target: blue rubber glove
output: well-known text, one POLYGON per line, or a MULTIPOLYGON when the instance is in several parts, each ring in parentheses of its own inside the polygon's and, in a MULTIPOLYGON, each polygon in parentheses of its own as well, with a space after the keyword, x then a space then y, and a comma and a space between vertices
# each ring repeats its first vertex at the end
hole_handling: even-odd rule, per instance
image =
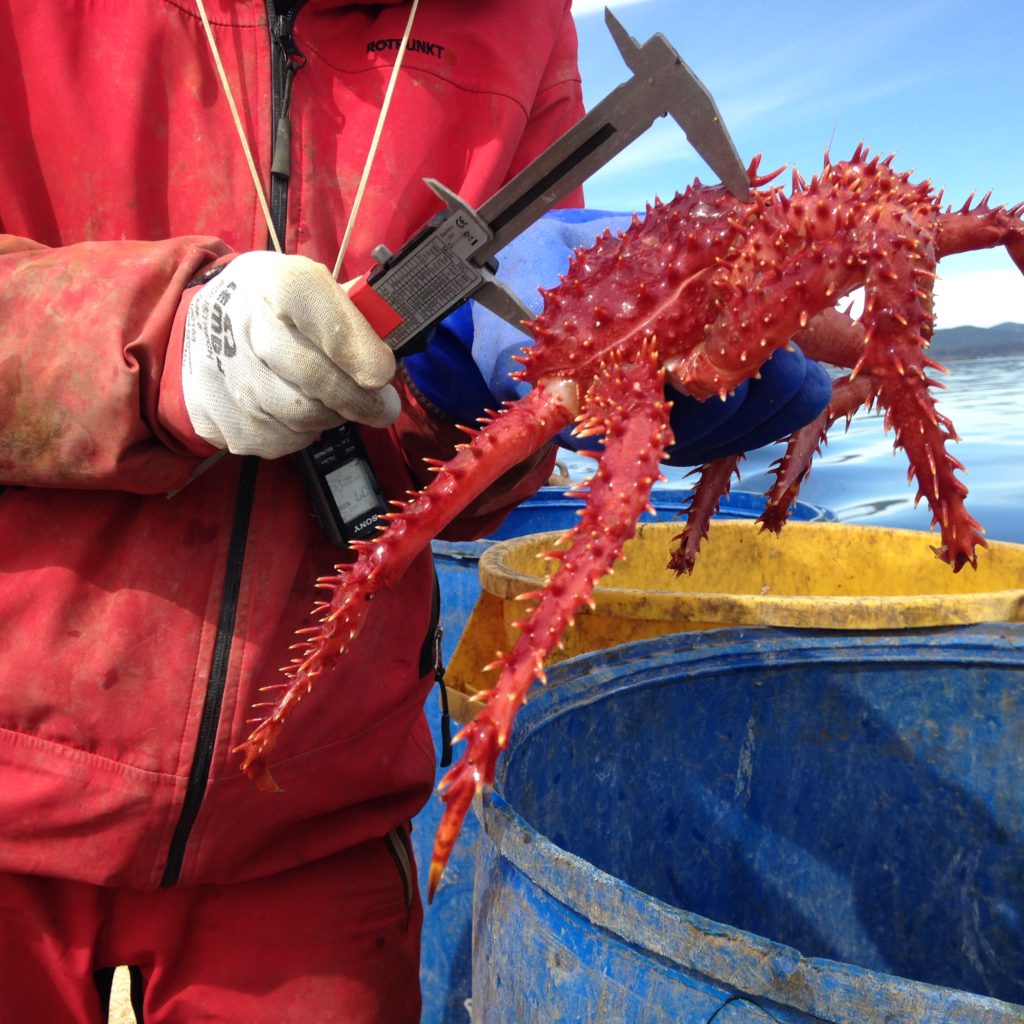
MULTIPOLYGON (((825 408, 831 395, 831 382, 825 369, 793 347, 777 351, 761 370, 760 379, 742 382, 724 402, 715 398, 700 402, 667 387, 665 392, 673 402, 671 425, 677 442, 669 451, 669 463, 678 466, 699 465, 725 455, 752 450, 782 438, 809 422, 825 408)), ((508 377, 522 366, 514 359, 530 343, 529 338, 472 301, 442 321, 426 350, 404 359, 404 365, 414 384, 428 400, 459 422, 471 424, 487 409, 526 395, 531 385, 508 377)), ((544 304, 537 287, 554 287, 567 268, 571 250, 579 245, 590 246, 604 229, 625 230, 631 222, 631 215, 588 209, 553 210, 499 253, 499 277, 536 313, 544 304)), ((600 447, 599 438, 577 439, 566 429, 559 437, 559 443, 572 450, 600 447)))

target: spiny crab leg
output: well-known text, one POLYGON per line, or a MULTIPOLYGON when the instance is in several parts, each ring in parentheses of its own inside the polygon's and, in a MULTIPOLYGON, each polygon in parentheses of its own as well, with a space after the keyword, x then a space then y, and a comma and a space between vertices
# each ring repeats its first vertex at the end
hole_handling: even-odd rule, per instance
POLYGON ((759 519, 763 528, 778 534, 788 519, 800 488, 810 472, 812 461, 827 441, 828 432, 836 421, 844 417, 849 420, 861 407, 870 402, 870 381, 862 377, 853 381, 843 378, 833 381, 832 397, 828 407, 815 419, 791 435, 784 453, 774 464, 775 480, 766 497, 766 506, 759 519))
POLYGON ((723 498, 728 495, 733 477, 739 478, 739 465, 744 457, 741 453, 712 460, 697 469, 698 481, 687 504, 680 512, 686 515, 686 524, 682 533, 672 539, 680 543, 672 550, 667 568, 679 574, 688 574, 692 571, 702 541, 707 537, 711 519, 717 511, 723 498))
MULTIPOLYGON (((905 258, 893 267, 870 265, 865 275, 865 312, 858 322, 835 310, 823 311, 795 338, 808 356, 838 366, 852 367, 850 375, 833 383, 833 396, 825 419, 794 434, 762 520, 768 528, 780 529, 817 445, 835 420, 851 417, 860 407, 875 405, 885 412, 885 430, 894 429, 894 447, 905 450, 910 466, 907 479, 919 481, 915 504, 924 498, 933 512, 932 524, 941 527, 942 545, 931 549, 957 572, 966 564, 977 565, 976 548, 988 546, 978 522, 963 507, 967 488, 954 474, 964 468, 947 450, 947 443, 958 440, 950 420, 937 410, 930 390, 943 386, 928 376, 927 371, 949 372, 926 353, 934 320, 931 309, 934 260, 929 253, 932 237, 922 230, 913 244, 904 244, 905 258)), ((1007 214, 982 207, 968 215, 965 208, 963 218, 983 211, 997 222, 991 230, 1020 259, 1021 243, 1004 223, 1007 214)), ((898 238, 888 243, 897 249, 898 238)))
MULTIPOLYGON (((828 406, 818 417, 791 435, 784 453, 773 465, 775 476, 773 485, 766 495, 766 506, 759 519, 764 529, 778 534, 788 519, 801 486, 809 473, 813 459, 827 442, 828 432, 836 421, 845 417, 848 422, 859 409, 871 401, 872 385, 869 376, 863 375, 853 380, 848 376, 833 380, 831 398, 828 406)), ((794 336, 804 354, 821 362, 852 369, 861 360, 865 347, 865 331, 863 325, 851 319, 847 312, 833 308, 822 311, 794 336)))
POLYGON ((316 678, 346 650, 361 628, 371 598, 382 588, 396 584, 413 559, 468 505, 507 471, 541 448, 573 419, 578 411, 576 387, 572 382, 560 380, 542 383, 521 400, 496 414, 478 432, 464 427, 471 438, 448 463, 439 464, 432 483, 387 517, 386 529, 370 540, 353 544, 359 555, 354 563, 337 565, 333 576, 321 578, 317 585, 329 593, 328 599, 317 603, 311 614, 317 616, 317 625, 296 631, 301 638, 292 648, 298 653, 283 671, 287 680, 261 689, 278 697, 257 706, 262 712, 248 738, 232 751, 243 755, 242 771, 265 791, 279 790, 265 762, 291 709, 310 691, 316 678))
POLYGON ((587 486, 587 500, 578 524, 564 536, 561 547, 545 556, 560 564, 541 590, 521 597, 536 602, 525 621, 517 624, 522 631, 510 654, 501 654, 489 668, 500 668, 500 676, 483 709, 455 738, 467 740, 466 751, 440 784, 445 809, 437 834, 429 874, 429 897, 433 897, 473 796, 493 781, 498 754, 507 745, 513 719, 535 678, 543 679, 543 664, 582 605, 592 604, 592 590, 621 554, 624 543, 634 535, 638 518, 647 507, 652 486, 660 477, 660 463, 672 437, 668 422, 670 403, 663 401, 663 374, 652 342, 644 343, 636 362, 625 364, 610 360, 590 390, 586 400, 587 417, 577 432, 582 435, 604 433, 605 445, 597 470, 587 486))

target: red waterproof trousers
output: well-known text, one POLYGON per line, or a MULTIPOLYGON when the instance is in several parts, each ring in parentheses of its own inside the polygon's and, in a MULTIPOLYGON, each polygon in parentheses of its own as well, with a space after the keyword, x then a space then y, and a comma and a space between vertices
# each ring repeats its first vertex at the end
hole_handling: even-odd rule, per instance
POLYGON ((105 1019, 92 975, 95 970, 122 964, 139 965, 144 985, 143 1011, 146 1024, 292 1024, 382 1024, 419 1024, 418 951, 421 913, 411 856, 405 837, 393 832, 388 838, 370 841, 311 864, 245 883, 152 890, 113 889, 75 881, 0 874, 0 1023, 14 1024, 98 1024, 105 1019))

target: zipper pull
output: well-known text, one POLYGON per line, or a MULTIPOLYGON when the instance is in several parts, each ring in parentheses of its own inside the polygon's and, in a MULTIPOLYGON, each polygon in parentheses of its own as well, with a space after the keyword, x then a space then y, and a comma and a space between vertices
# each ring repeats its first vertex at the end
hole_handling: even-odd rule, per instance
POLYGON ((271 174, 286 179, 290 178, 291 156, 291 146, 289 113, 293 78, 299 66, 293 60, 289 60, 285 67, 284 87, 281 108, 275 131, 271 170, 271 174))
POLYGON ((277 16, 274 21, 273 38, 276 45, 280 47, 284 63, 284 83, 281 101, 281 106, 275 132, 271 168, 271 174, 287 180, 290 176, 291 156, 290 121, 289 115, 293 80, 295 75, 306 63, 306 57, 297 47, 292 36, 292 27, 297 9, 287 16, 277 16))

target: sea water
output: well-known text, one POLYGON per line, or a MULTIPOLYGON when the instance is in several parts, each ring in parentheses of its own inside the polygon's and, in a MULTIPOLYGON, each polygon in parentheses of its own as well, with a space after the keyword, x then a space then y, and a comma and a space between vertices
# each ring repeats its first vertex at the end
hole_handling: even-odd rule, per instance
MULTIPOLYGON (((947 448, 968 470, 958 475, 969 489, 966 507, 982 525, 988 539, 1024 543, 1024 356, 946 360, 949 375, 934 374, 948 389, 935 391, 939 411, 951 419, 960 440, 947 448)), ((800 491, 799 500, 830 509, 839 521, 922 530, 930 530, 931 514, 923 499, 915 509, 916 483, 907 483, 908 460, 902 452, 893 450, 893 432, 884 433, 882 415, 861 410, 845 433, 843 421, 835 424, 800 491)), ((783 453, 782 445, 774 445, 749 453, 740 466, 741 478, 732 489, 763 493, 771 486, 771 464, 783 453)), ((563 460, 575 480, 583 479, 593 471, 593 462, 565 452, 563 460)), ((666 486, 688 486, 688 469, 665 467, 666 486)))

